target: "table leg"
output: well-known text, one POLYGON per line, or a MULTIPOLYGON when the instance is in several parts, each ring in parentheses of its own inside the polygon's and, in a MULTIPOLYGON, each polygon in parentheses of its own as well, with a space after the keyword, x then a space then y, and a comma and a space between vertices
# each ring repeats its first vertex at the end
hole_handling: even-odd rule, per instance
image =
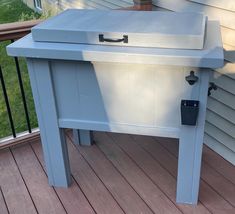
POLYGON ((58 127, 58 118, 55 99, 53 88, 53 82, 51 76, 50 68, 49 64, 47 60, 40 60, 28 59, 27 61, 33 94, 38 120, 40 131, 42 145, 48 178, 50 185, 61 187, 67 187, 71 182, 71 178, 67 146, 65 138, 64 130, 58 127))
POLYGON ((73 129, 73 133, 74 143, 78 145, 81 145, 88 146, 92 145, 93 141, 92 135, 91 131, 87 130, 81 130, 83 129, 77 130, 78 129, 73 129))
POLYGON ((201 160, 203 140, 199 136, 195 130, 195 128, 189 127, 184 127, 180 139, 179 152, 178 165, 177 188, 177 197, 176 199, 177 203, 197 204, 199 187, 200 175, 201 160))
POLYGON ((200 179, 201 163, 203 143, 204 131, 205 120, 206 116, 207 94, 208 87, 209 81, 209 71, 203 70, 201 74, 201 79, 200 77, 201 85, 199 95, 199 99, 200 103, 199 108, 199 113, 197 122, 197 126, 188 126, 182 125, 179 143, 178 173, 177 180, 177 195, 176 200, 178 203, 197 204, 198 200, 199 187, 200 179))

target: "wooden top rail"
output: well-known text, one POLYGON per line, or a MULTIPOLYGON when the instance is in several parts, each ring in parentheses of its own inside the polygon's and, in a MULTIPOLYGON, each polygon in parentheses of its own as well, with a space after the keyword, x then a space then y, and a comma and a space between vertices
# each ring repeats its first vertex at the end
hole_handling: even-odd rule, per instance
POLYGON ((0 24, 0 41, 12 40, 13 39, 18 39, 26 35, 31 32, 31 28, 36 25, 43 21, 41 20, 31 20, 29 21, 17 22, 2 24, 0 24))

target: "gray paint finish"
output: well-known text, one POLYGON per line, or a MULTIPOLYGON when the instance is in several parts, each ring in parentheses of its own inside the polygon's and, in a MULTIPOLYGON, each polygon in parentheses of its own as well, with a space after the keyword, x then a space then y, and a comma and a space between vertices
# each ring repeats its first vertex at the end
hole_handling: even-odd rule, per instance
POLYGON ((126 11, 116 10, 112 11, 106 10, 85 10, 71 9, 65 11, 57 16, 47 20, 44 22, 32 28, 32 36, 34 41, 57 42, 89 44, 128 46, 150 47, 167 48, 190 49, 202 49, 204 44, 206 17, 198 13, 177 13, 153 11, 139 11, 137 14, 136 11, 126 11), (128 36, 128 43, 118 42, 99 42, 99 34, 103 34, 105 38, 116 39, 121 39, 124 35, 128 36))
POLYGON ((203 50, 194 50, 149 48, 127 47, 123 47, 100 45, 88 45, 76 44, 58 43, 38 42, 34 42, 30 34, 29 35, 15 42, 14 45, 8 45, 7 50, 8 54, 12 56, 18 55, 18 56, 38 58, 62 59, 67 60, 80 60, 84 61, 109 62, 128 63, 145 64, 168 65, 214 68, 222 67, 224 65, 223 56, 222 40, 220 34, 219 23, 215 21, 211 21, 207 23, 207 29, 205 41, 205 45, 203 50))
POLYGON ((209 22, 204 50, 177 50, 150 48, 139 48, 53 43, 35 42, 28 36, 8 46, 8 51, 11 55, 24 56, 28 58, 28 64, 35 103, 42 137, 44 153, 48 172, 49 184, 56 186, 67 186, 70 182, 70 172, 67 154, 67 147, 63 135, 63 128, 69 128, 78 129, 78 132, 74 131, 77 143, 86 144, 91 144, 90 130, 117 132, 179 138, 180 146, 177 186, 177 203, 196 204, 198 199, 202 147, 203 141, 208 84, 210 70, 197 67, 218 67, 222 65, 223 57, 220 34, 217 22, 209 22), (186 126, 180 124, 180 99, 195 99, 200 101, 200 110, 196 126, 186 126), (200 80, 192 87, 185 81, 185 77, 193 69, 200 80))
POLYGON ((71 182, 70 173, 70 169, 68 156, 67 145, 65 141, 64 130, 60 128, 58 122, 57 118, 58 118, 53 87, 53 82, 51 78, 49 63, 47 60, 39 60, 27 59, 27 62, 34 100, 40 131, 44 156, 47 172, 49 183, 50 185, 59 186, 69 186, 71 182))

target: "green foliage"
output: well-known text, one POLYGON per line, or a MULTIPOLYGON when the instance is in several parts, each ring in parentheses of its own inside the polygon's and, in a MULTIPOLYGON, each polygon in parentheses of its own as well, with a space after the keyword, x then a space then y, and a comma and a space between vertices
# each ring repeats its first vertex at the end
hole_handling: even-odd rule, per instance
POLYGON ((40 17, 40 14, 36 13, 31 9, 26 6, 21 0, 0 0, 0 23, 6 23, 15 22, 24 18, 26 18, 22 20, 27 20, 31 19, 31 17, 34 17, 35 19, 40 17))
POLYGON ((22 12, 20 16, 18 21, 23 21, 32 20, 36 20, 38 18, 38 14, 33 13, 35 12, 27 13, 22 12))
MULTIPOLYGON (((6 51, 6 46, 11 42, 7 41, 5 42, 0 42, 0 64, 2 68, 5 82, 13 116, 15 126, 18 133, 27 130, 22 100, 18 82, 17 74, 13 56, 11 57, 7 56, 6 51)), ((41 16, 32 10, 27 7, 24 3, 19 0, 0 0, 0 23, 7 23, 26 20, 39 18, 41 16)), ((24 86, 30 117, 32 127, 37 127, 37 120, 35 112, 29 80, 27 68, 25 60, 20 58, 19 61, 21 70, 22 78, 24 86)), ((2 91, 0 85, 0 138, 5 137, 11 135, 8 117, 5 104, 3 97, 2 91)))

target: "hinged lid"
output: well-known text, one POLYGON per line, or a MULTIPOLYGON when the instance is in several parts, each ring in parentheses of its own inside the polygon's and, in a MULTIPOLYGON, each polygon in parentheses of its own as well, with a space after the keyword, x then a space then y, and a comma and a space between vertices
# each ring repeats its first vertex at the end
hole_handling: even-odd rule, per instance
POLYGON ((45 21, 42 23, 32 28, 32 33, 34 41, 70 43, 95 44, 106 45, 132 46, 145 47, 173 48, 182 49, 203 49, 206 20, 204 15, 196 13, 180 13, 170 12, 148 11, 132 11, 110 10, 87 10, 69 9, 62 13, 45 21))

